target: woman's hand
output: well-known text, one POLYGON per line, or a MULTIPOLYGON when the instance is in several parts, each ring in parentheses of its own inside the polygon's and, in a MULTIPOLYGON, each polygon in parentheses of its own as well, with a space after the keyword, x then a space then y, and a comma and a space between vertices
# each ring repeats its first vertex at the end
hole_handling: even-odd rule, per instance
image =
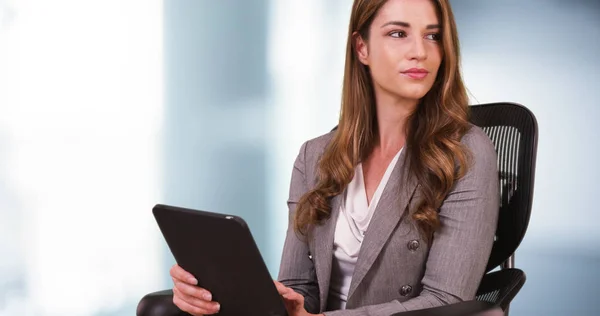
POLYGON ((212 302, 212 296, 210 292, 197 286, 197 280, 188 272, 176 264, 171 268, 170 273, 174 284, 173 291, 173 303, 180 309, 194 316, 211 315, 217 313, 221 306, 216 302, 212 302))
MULTIPOLYGON (((304 296, 296 292, 292 289, 288 287, 277 281, 274 281, 279 294, 283 297, 286 309, 289 315, 290 316, 314 316, 318 314, 311 314, 306 311, 304 307, 304 296)), ((322 313, 317 315, 323 315, 322 313)))

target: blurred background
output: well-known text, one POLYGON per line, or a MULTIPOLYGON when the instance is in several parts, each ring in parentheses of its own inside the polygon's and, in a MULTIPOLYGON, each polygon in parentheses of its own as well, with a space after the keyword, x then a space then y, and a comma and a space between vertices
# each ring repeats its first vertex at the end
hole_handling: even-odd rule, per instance
MULTIPOLYGON (((276 277, 287 221, 287 198, 292 165, 302 142, 327 132, 337 123, 346 35, 352 0, 0 0, 0 315, 134 315, 137 302, 146 293, 170 287, 169 268, 174 263, 150 212, 154 204, 163 203, 243 216, 249 224, 272 275, 276 277)), ((516 266, 525 271, 529 279, 511 306, 511 315, 598 315, 600 286, 600 233, 594 200, 600 195, 599 141, 600 97, 600 0, 451 0, 457 20, 463 55, 463 69, 472 104, 505 101, 522 103, 536 114, 540 131, 534 205, 530 228, 516 255, 516 266)))

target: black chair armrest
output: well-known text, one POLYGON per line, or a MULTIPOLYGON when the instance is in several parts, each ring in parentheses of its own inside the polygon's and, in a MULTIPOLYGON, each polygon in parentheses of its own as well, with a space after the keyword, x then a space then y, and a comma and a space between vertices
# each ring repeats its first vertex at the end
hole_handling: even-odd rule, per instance
MULTIPOLYGON (((509 303, 523 285, 525 278, 524 274, 521 270, 515 269, 505 269, 505 270, 494 272, 486 275, 482 281, 477 296, 478 301, 468 301, 434 308, 405 312, 397 313, 392 316, 463 316, 478 315, 485 316, 484 312, 489 312, 490 316, 495 314, 494 306, 501 305, 493 301, 494 298, 501 298, 509 303), (520 278, 516 272, 520 272, 520 278)), ((173 295, 172 289, 146 294, 140 301, 137 307, 136 316, 189 316, 172 303, 173 295)))
POLYGON ((510 268, 488 273, 483 277, 476 295, 476 300, 489 302, 501 307, 504 311, 508 307, 510 303, 522 287, 526 280, 525 273, 519 269, 510 268))
POLYGON ((189 316, 189 314, 180 310, 172 301, 173 299, 173 294, 172 290, 165 290, 163 291, 155 292, 147 294, 142 298, 138 304, 136 314, 138 316, 189 316))
POLYGON ((482 301, 466 301, 460 303, 452 304, 439 307, 418 310, 393 314, 392 316, 502 316, 503 312, 500 308, 491 303, 482 301))

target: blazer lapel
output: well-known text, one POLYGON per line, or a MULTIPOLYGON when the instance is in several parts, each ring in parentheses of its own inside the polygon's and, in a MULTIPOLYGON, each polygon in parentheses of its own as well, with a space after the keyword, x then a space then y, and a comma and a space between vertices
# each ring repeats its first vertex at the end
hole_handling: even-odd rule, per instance
POLYGON ((369 270, 405 212, 407 206, 417 186, 417 181, 413 178, 407 179, 406 175, 407 171, 405 167, 405 150, 400 155, 400 156, 385 187, 374 213, 364 238, 358 257, 348 294, 348 301, 358 286, 363 280, 369 270))
POLYGON ((315 251, 314 257, 316 274, 320 291, 320 303, 321 311, 325 310, 327 303, 327 299, 330 282, 333 251, 334 235, 340 206, 345 195, 345 192, 332 198, 331 203, 331 217, 322 224, 315 226, 313 230, 314 237, 313 241, 315 245, 314 247, 315 251))

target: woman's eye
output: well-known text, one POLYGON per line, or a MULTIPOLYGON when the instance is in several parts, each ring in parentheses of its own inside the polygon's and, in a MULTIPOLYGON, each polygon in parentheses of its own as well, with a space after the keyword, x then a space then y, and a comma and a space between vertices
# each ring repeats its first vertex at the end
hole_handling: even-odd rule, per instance
POLYGON ((402 38, 406 37, 406 33, 403 31, 394 31, 390 33, 389 36, 397 38, 402 38))
POLYGON ((435 41, 440 41, 441 37, 439 33, 435 33, 433 34, 429 34, 426 36, 426 40, 427 39, 435 41))

